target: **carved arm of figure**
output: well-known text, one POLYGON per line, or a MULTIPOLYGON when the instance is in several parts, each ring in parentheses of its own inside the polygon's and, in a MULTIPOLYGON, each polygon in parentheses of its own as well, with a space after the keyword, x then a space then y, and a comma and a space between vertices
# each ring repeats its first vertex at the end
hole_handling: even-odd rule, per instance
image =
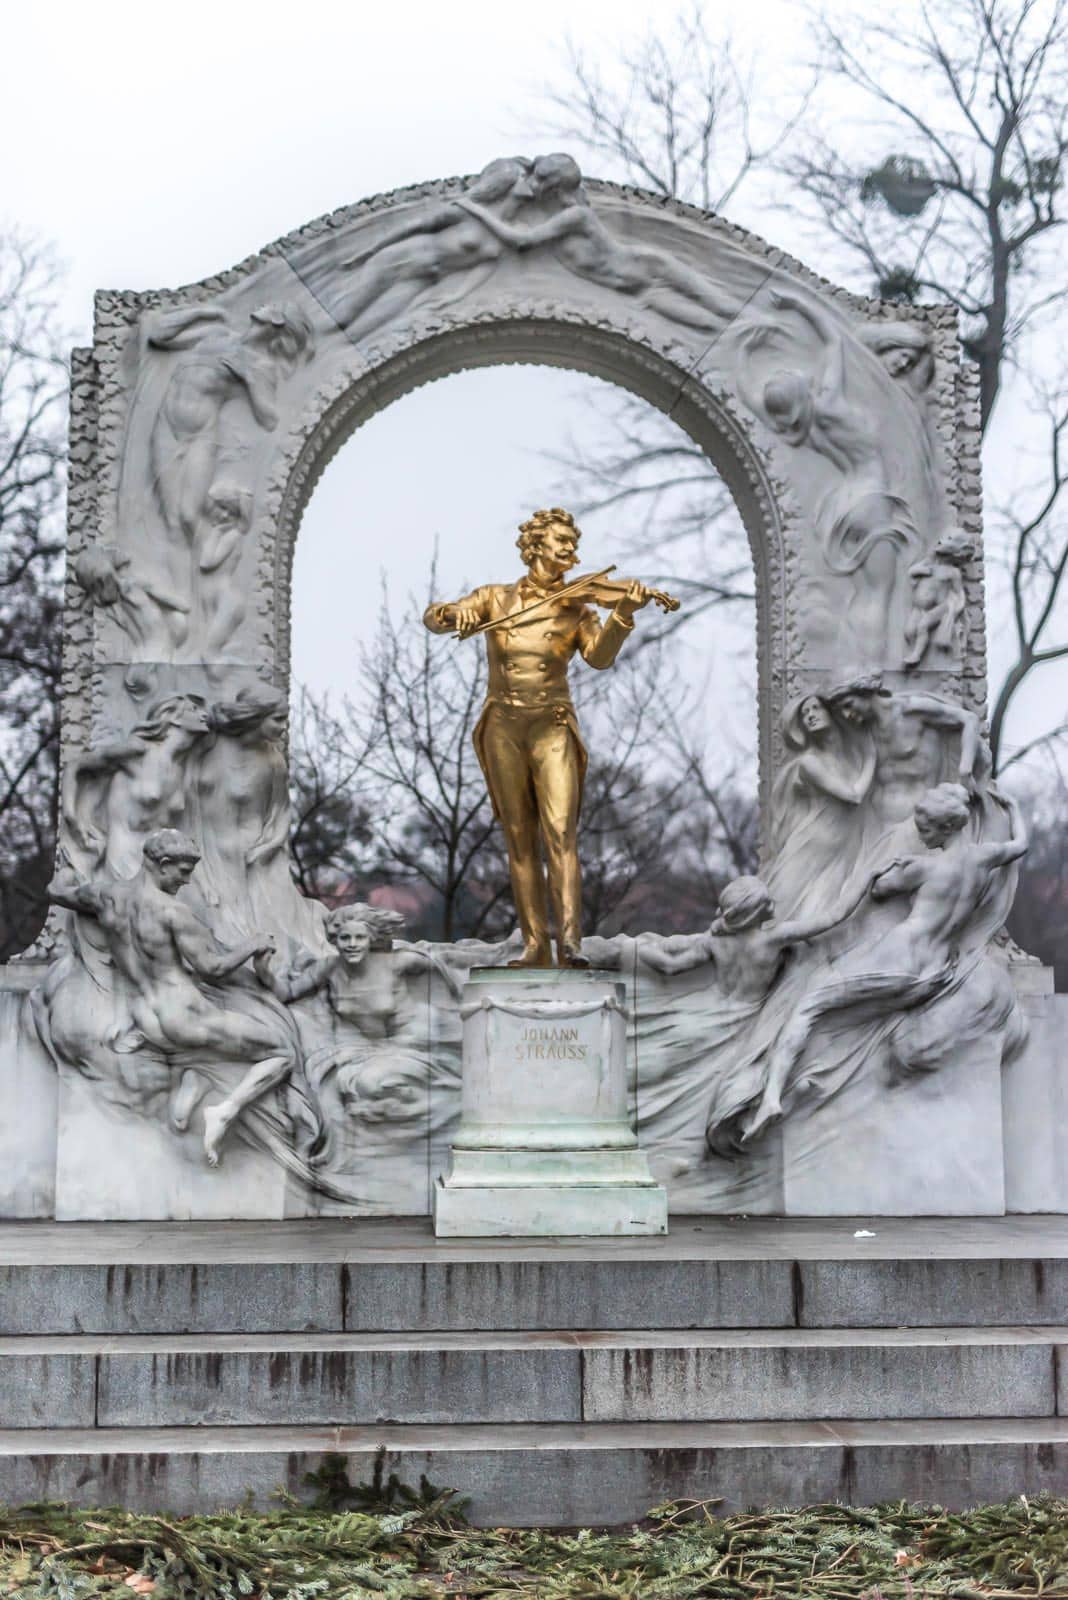
POLYGON ((67 864, 57 872, 45 891, 47 899, 54 904, 79 913, 99 918, 102 910, 102 886, 85 879, 67 864))
POLYGON ((807 752, 799 758, 796 771, 813 789, 852 805, 860 804, 868 794, 874 777, 876 762, 875 744, 869 741, 859 768, 852 779, 846 776, 840 765, 820 758, 815 752, 807 752))
POLYGON ((972 792, 981 771, 985 747, 982 738, 982 729, 979 717, 962 706, 933 695, 918 693, 900 696, 904 712, 922 717, 925 722, 937 728, 959 732, 961 743, 958 771, 961 783, 972 792))
POLYGON ((271 961, 272 952, 262 951, 256 955, 253 961, 253 969, 258 980, 283 1003, 288 1004, 310 996, 323 988, 340 965, 338 956, 324 958, 298 972, 290 972, 283 977, 276 972, 271 961))
POLYGON ((446 962, 438 956, 432 947, 422 948, 418 945, 401 940, 396 940, 393 945, 395 971, 402 975, 428 968, 438 973, 455 999, 459 999, 462 993, 462 984, 459 983, 446 962))
POLYGON ((139 744, 117 741, 88 752, 73 763, 63 783, 62 804, 63 818, 71 837, 86 850, 102 854, 107 842, 107 834, 92 818, 83 815, 85 779, 112 778, 119 770, 129 775, 132 767, 144 755, 145 747, 139 744))
POLYGON ((1028 838, 1019 807, 1015 799, 1010 796, 1003 796, 1002 801, 1008 813, 1010 822, 1010 836, 1009 840, 979 846, 980 857, 984 864, 991 869, 1009 865, 1023 856, 1028 848, 1028 838))
POLYGON ((273 368, 265 361, 241 360, 225 357, 225 365, 244 386, 250 406, 256 421, 265 431, 273 432, 278 421, 277 398, 277 376, 273 368))
POLYGON ((530 249, 542 244, 551 243, 588 226, 590 218, 585 207, 575 205, 569 206, 550 217, 528 228, 520 228, 504 221, 495 214, 467 196, 460 196, 454 203, 474 216, 503 242, 519 251, 530 249))
POLYGON ((184 964, 196 975, 209 980, 217 980, 227 976, 253 957, 274 953, 275 941, 271 935, 261 935, 251 938, 232 948, 221 945, 199 919, 186 906, 176 903, 167 910, 174 942, 184 964))
POLYGON ((859 889, 838 904, 832 913, 809 919, 795 918, 781 923, 769 930, 776 939, 784 946, 813 939, 833 929, 852 916, 867 896, 875 893, 875 885, 881 873, 863 881, 859 889))
POLYGON ((639 963, 663 975, 672 975, 690 970, 706 962, 715 963, 714 948, 707 932, 689 935, 672 935, 656 940, 642 939, 638 941, 637 951, 639 963))
POLYGON ((199 325, 208 322, 227 322, 227 314, 222 308, 207 306, 194 306, 155 313, 146 318, 146 342, 150 347, 172 350, 180 350, 194 347, 204 335, 204 329, 199 325))
POLYGON ((912 892, 921 886, 923 879, 923 865, 917 857, 899 859, 891 862, 877 873, 871 881, 870 890, 873 899, 878 900, 888 899, 894 895, 912 892))
POLYGON ((458 632, 461 637, 466 637, 488 620, 489 586, 482 586, 456 602, 432 602, 426 609, 423 616, 424 626, 434 633, 458 632))

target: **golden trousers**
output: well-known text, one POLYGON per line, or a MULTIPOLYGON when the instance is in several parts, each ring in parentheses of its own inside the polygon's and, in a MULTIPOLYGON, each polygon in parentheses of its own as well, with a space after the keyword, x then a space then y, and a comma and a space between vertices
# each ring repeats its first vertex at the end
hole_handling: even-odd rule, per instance
POLYGON ((578 821, 586 759, 571 706, 562 704, 528 707, 490 701, 475 732, 475 744, 508 851, 512 892, 525 945, 549 945, 545 868, 541 860, 543 848, 559 943, 575 950, 581 945, 581 878, 577 844, 578 821))

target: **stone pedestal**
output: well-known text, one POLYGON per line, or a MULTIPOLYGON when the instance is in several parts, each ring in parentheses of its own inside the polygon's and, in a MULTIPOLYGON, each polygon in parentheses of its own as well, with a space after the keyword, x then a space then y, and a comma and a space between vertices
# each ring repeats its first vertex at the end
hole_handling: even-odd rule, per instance
POLYGON ((450 1172, 434 1186, 434 1216, 437 1235, 495 1236, 663 1234, 667 1231, 667 1192, 654 1181, 631 1124, 627 1101, 624 986, 607 973, 562 969, 483 969, 473 971, 462 1000, 463 1050, 461 1123, 452 1144, 450 1172))

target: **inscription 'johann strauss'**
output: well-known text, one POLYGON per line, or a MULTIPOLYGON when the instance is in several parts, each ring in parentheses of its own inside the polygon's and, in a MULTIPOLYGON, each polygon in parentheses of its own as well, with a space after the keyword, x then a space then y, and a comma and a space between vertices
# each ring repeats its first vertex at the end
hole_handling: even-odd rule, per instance
POLYGON ((538 1026, 525 1028, 516 1047, 517 1060, 585 1060, 587 1055, 587 1045, 579 1042, 579 1029, 575 1027, 538 1026))

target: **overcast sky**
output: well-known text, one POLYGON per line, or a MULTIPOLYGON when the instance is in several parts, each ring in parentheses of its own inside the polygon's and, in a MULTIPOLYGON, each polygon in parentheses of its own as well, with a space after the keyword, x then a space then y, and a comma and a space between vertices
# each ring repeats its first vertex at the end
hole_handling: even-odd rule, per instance
MULTIPOLYGON (((594 58, 612 59, 627 36, 641 36, 654 14, 648 0, 544 0, 525 8, 488 0, 395 4, 215 0, 215 4, 62 0, 55 4, 5 6, 2 35, 6 69, 0 105, 0 218, 53 240, 67 267, 66 313, 75 338, 88 336, 93 289, 172 287, 206 277, 325 211, 401 185, 477 170, 496 154, 534 148, 545 121, 543 90, 566 80, 564 41, 569 36, 594 58)), ((437 536, 444 585, 506 576, 514 566, 514 524, 554 488, 559 474, 542 457, 561 448, 570 430, 588 428, 594 383, 572 374, 527 368, 466 373, 409 396, 359 430, 325 475, 306 516, 295 571, 294 674, 342 693, 377 609, 381 567, 397 593, 423 568, 437 536)), ((764 83, 783 83, 807 55, 802 6, 787 0, 708 0, 709 30, 729 24, 742 50, 758 50, 764 83)), ((743 199, 732 215, 793 250, 798 241, 775 215, 754 218, 743 199)), ((707 636, 701 646, 719 676, 738 655, 738 639, 707 636)), ((587 540, 591 560, 612 560, 610 526, 594 525, 587 540)), ((731 681, 752 683, 751 661, 743 660, 731 681)), ((743 740, 753 716, 743 703, 737 718, 743 740)))

